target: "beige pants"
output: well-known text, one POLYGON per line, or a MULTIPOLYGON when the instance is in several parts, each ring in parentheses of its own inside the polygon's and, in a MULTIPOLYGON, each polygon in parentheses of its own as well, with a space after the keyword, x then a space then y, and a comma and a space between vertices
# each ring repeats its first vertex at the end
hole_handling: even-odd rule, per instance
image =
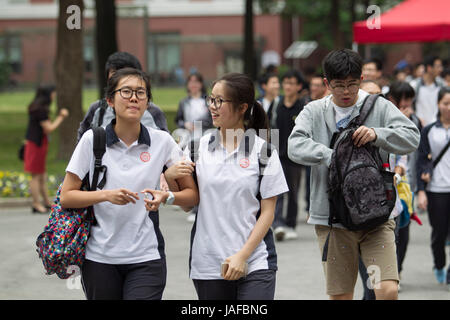
MULTIPOLYGON (((326 279, 327 295, 339 295, 353 292, 357 280, 358 272, 358 261, 360 254, 367 269, 372 286, 376 289, 379 282, 387 280, 394 280, 399 281, 396 252, 395 236, 394 232, 395 228, 395 220, 390 220, 374 229, 366 231, 350 231, 346 229, 337 228, 333 228, 330 235, 327 260, 326 262, 322 262, 326 279)), ((321 252, 323 255, 323 248, 331 227, 316 224, 315 229, 318 239, 321 252)))

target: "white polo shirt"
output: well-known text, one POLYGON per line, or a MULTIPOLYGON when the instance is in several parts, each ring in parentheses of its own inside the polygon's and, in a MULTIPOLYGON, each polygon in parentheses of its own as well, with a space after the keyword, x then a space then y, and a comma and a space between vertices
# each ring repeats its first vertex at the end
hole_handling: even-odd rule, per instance
MULTIPOLYGON (((129 147, 117 137, 110 123, 106 128, 106 150, 101 163, 107 167, 106 183, 103 190, 125 188, 138 193, 140 200, 126 205, 116 205, 106 201, 94 205, 94 212, 98 224, 92 227, 86 250, 86 259, 107 264, 128 264, 137 263, 164 258, 164 241, 159 228, 159 221, 157 212, 149 213, 145 208, 143 197, 140 191, 146 188, 154 188, 158 183, 164 165, 171 167, 176 161, 181 160, 182 152, 170 135, 166 132, 141 125, 140 138, 129 147)), ((93 131, 89 130, 83 136, 77 146, 67 167, 66 171, 75 174, 82 180, 88 171, 92 180, 95 157, 93 153, 93 131)), ((99 181, 101 181, 103 174, 99 174, 99 181)))
MULTIPOLYGON (((220 142, 219 131, 201 137, 198 153, 199 157, 196 163, 196 170, 200 197, 200 201, 196 221, 193 227, 191 241, 190 274, 191 279, 222 279, 220 274, 222 262, 228 257, 235 254, 242 248, 249 237, 256 223, 260 208, 260 201, 257 197, 259 190, 262 200, 287 192, 288 188, 277 152, 273 150, 260 183, 258 157, 263 148, 264 140, 254 135, 248 139, 243 138, 239 147, 231 153, 227 152, 220 142), (248 156, 245 155, 245 140, 249 146, 248 156)), ((276 260, 276 254, 272 231, 271 228, 267 234, 248 259, 249 268, 248 272, 264 269, 277 269, 276 260)))

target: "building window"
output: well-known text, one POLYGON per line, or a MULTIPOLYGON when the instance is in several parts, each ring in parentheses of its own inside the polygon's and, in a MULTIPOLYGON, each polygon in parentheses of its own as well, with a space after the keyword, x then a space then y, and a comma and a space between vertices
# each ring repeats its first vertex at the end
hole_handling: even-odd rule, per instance
POLYGON ((149 72, 153 77, 156 80, 160 83, 174 82, 177 70, 181 67, 180 36, 178 33, 161 33, 157 34, 153 33, 150 37, 148 52, 149 72))
POLYGON ((21 40, 19 36, 13 35, 8 35, 4 36, 0 36, 0 62, 5 62, 11 67, 11 72, 19 74, 22 72, 22 53, 21 40))

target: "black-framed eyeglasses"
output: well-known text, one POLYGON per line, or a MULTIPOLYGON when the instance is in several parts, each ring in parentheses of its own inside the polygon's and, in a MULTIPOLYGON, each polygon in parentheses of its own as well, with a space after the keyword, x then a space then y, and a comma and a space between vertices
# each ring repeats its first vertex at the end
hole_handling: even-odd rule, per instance
POLYGON ((207 96, 205 99, 206 103, 208 107, 214 105, 214 108, 217 110, 219 110, 224 102, 232 102, 232 100, 225 100, 219 97, 215 97, 215 98, 211 96, 207 96))
POLYGON ((135 90, 132 89, 128 87, 123 87, 125 88, 118 89, 114 91, 114 93, 118 91, 123 99, 130 99, 133 95, 133 93, 137 93, 136 94, 137 99, 142 100, 148 99, 147 98, 147 92, 146 90, 142 88, 135 90))
POLYGON ((349 93, 353 94, 357 92, 358 91, 360 87, 360 83, 358 82, 355 83, 351 83, 347 85, 343 84, 339 84, 335 86, 332 86, 330 82, 330 86, 336 93, 340 94, 344 93, 345 89, 348 89, 349 93))

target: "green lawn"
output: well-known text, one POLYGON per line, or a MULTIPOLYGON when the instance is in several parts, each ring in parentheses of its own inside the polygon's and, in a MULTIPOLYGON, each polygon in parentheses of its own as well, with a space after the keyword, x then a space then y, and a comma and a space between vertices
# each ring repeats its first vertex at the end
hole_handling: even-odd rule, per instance
MULTIPOLYGON (((34 91, 23 91, 25 92, 0 93, 0 171, 8 171, 23 172, 23 163, 18 159, 17 152, 25 134, 28 118, 26 109, 28 105, 34 97, 34 91)), ((186 92, 184 88, 154 88, 152 91, 154 104, 155 103, 165 112, 169 128, 171 131, 175 129, 174 118, 180 100, 186 96, 186 92)), ((58 144, 58 135, 55 131, 50 137, 50 143, 49 152, 47 158, 47 167, 48 173, 58 176, 64 175, 64 170, 67 164, 65 161, 56 160, 56 156, 58 144)), ((99 98, 95 89, 88 89, 83 91, 83 110, 86 112, 90 104, 99 98)), ((54 103, 51 107, 51 118, 53 118, 56 112, 56 107, 54 103)))

